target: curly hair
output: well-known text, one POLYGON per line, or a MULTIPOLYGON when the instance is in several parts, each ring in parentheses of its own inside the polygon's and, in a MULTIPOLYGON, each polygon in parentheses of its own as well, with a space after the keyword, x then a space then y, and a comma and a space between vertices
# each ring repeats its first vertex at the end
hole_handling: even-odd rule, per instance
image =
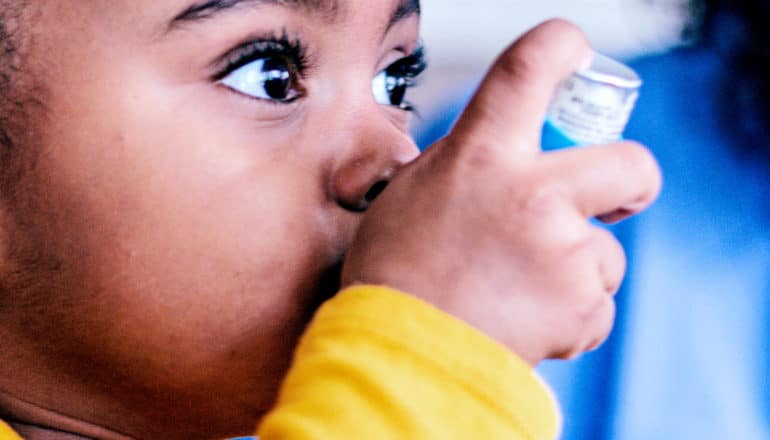
POLYGON ((30 103, 36 102, 35 98, 29 96, 29 90, 24 84, 29 83, 29 79, 23 77, 24 47, 29 36, 24 23, 28 22, 26 15, 30 10, 31 0, 0 0, 0 197, 6 196, 17 174, 17 164, 19 158, 17 145, 24 142, 18 137, 27 131, 26 122, 26 114, 30 103))
POLYGON ((10 147, 10 140, 6 129, 7 123, 6 118, 8 103, 12 81, 13 68, 15 48, 8 27, 8 23, 10 8, 6 1, 0 1, 0 147, 3 151, 10 147))
POLYGON ((19 35, 23 13, 26 9, 28 0, 0 0, 0 166, 5 167, 8 154, 12 149, 13 137, 11 133, 11 125, 22 106, 18 103, 16 86, 20 79, 19 72, 20 68, 20 53, 19 48, 21 36, 19 35))

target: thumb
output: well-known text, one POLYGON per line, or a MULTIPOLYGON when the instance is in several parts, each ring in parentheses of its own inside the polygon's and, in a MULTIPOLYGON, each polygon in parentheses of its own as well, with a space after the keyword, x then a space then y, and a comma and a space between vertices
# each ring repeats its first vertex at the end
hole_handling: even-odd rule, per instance
POLYGON ((572 23, 559 19, 552 19, 530 30, 500 55, 454 128, 451 135, 460 140, 455 145, 470 145, 481 142, 509 150, 536 153, 540 151, 540 134, 549 105, 560 82, 591 62, 593 53, 584 33, 572 23))

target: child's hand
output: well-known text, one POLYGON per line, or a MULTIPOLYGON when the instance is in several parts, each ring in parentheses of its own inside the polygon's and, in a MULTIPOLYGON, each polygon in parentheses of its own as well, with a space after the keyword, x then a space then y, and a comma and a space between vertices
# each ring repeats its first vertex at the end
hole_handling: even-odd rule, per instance
POLYGON ((401 172, 367 212, 345 262, 343 285, 358 283, 384 284, 408 292, 467 322, 509 347, 533 365, 550 357, 570 357, 597 346, 607 337, 614 319, 614 296, 625 272, 625 256, 618 242, 606 231, 588 223, 593 216, 615 221, 644 209, 657 196, 661 182, 659 168, 647 150, 631 142, 542 153, 539 147, 539 136, 547 106, 558 83, 590 60, 591 50, 580 30, 559 20, 547 22, 525 35, 500 57, 453 132, 401 172))

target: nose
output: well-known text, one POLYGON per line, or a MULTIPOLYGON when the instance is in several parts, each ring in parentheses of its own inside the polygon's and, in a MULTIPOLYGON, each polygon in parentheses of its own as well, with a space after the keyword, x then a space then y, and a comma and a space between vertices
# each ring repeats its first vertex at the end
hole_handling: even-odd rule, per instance
POLYGON ((348 147, 344 149, 345 153, 332 173, 330 192, 338 205, 347 210, 357 212, 364 212, 387 186, 397 171, 419 155, 419 151, 410 136, 399 129, 386 123, 384 127, 359 127, 354 136, 348 137, 348 147))
POLYGON ((361 141, 361 145, 351 150, 350 154, 341 163, 333 174, 331 182, 331 193, 338 205, 349 211, 364 212, 370 205, 382 192, 399 169, 414 159, 419 153, 418 149, 408 136, 402 134, 401 136, 392 136, 385 138, 373 136, 361 141))

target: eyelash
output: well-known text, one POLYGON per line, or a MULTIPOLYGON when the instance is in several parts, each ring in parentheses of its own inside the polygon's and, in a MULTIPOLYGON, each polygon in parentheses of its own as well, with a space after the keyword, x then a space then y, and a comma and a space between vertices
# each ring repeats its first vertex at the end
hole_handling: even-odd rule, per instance
POLYGON ((298 76, 302 77, 309 67, 309 63, 306 50, 298 38, 290 38, 285 30, 279 35, 274 34, 247 42, 233 49, 225 55, 220 63, 226 65, 213 77, 213 81, 220 81, 238 69, 260 59, 268 57, 278 57, 284 59, 298 76))
MULTIPOLYGON (((428 66, 427 58, 425 54, 424 46, 420 45, 409 55, 398 60, 385 69, 389 70, 396 67, 401 67, 407 89, 411 89, 419 84, 419 76, 424 73, 428 66)), ((399 107, 403 110, 418 113, 416 108, 410 101, 406 101, 399 107)))
MULTIPOLYGON (((285 30, 280 34, 273 34, 241 44, 224 55, 218 63, 224 65, 213 78, 213 82, 218 82, 237 70, 257 60, 269 57, 277 57, 287 61, 288 65, 298 78, 303 78, 310 67, 309 60, 306 49, 298 37, 291 38, 285 30)), ((428 65, 423 44, 419 45, 412 53, 394 62, 382 70, 391 72, 397 69, 402 76, 407 90, 417 85, 419 76, 425 71, 428 65)), ((405 101, 397 108, 410 112, 417 112, 415 107, 410 101, 405 101)))

